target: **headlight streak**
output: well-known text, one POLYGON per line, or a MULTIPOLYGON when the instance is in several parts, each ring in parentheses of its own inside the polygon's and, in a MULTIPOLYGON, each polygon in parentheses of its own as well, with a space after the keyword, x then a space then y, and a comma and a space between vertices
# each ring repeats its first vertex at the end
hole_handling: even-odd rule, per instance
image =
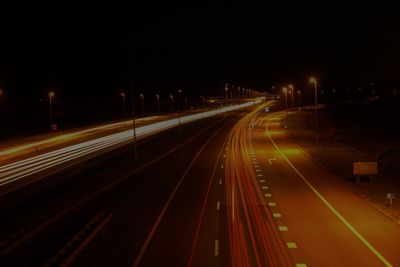
POLYGON ((226 193, 227 203, 232 204, 227 209, 228 230, 230 245, 232 266, 238 267, 251 266, 292 266, 294 265, 290 258, 284 243, 277 229, 270 210, 265 204, 263 194, 258 184, 256 175, 252 167, 248 146, 251 136, 249 136, 254 125, 254 118, 258 111, 262 109, 262 107, 248 114, 232 129, 230 145, 226 159, 226 193))
MULTIPOLYGON (((92 155, 96 155, 102 152, 119 147, 133 139, 132 132, 132 128, 121 132, 98 138, 70 146, 29 158, 5 165, 0 167, 0 186, 3 186, 19 179, 36 174, 45 170, 51 168, 65 164, 82 157, 92 155)), ((178 126, 179 122, 179 118, 174 118, 169 120, 153 123, 136 128, 137 140, 160 132, 178 126)), ((260 101, 249 102, 217 109, 200 113, 184 116, 180 118, 181 124, 186 124, 204 118, 250 106, 262 102, 260 101)), ((110 125, 97 127, 74 133, 73 135, 101 129, 103 127, 118 127, 120 123, 110 125)), ((41 142, 37 142, 30 145, 37 145, 41 142)), ((6 151, 1 152, 5 155, 6 151)))

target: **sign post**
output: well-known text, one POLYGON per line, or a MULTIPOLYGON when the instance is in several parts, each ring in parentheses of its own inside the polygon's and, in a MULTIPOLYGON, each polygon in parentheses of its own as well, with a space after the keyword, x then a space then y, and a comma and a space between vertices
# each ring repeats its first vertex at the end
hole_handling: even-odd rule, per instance
POLYGON ((370 177, 370 182, 372 185, 372 175, 376 175, 378 173, 377 162, 354 162, 353 165, 353 174, 356 175, 356 182, 358 185, 361 181, 361 176, 364 175, 369 175, 370 177))
POLYGON ((391 209, 393 202, 394 197, 395 199, 395 193, 387 193, 386 196, 389 201, 389 206, 391 209))

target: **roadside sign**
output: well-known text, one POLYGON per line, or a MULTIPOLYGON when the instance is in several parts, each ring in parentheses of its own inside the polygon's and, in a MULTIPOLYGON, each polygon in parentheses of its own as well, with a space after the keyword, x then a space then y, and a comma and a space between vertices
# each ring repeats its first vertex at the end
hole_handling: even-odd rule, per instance
POLYGON ((378 173, 377 162, 354 162, 353 165, 353 174, 356 175, 371 175, 376 174, 378 173))
POLYGON ((393 204, 393 200, 395 197, 395 193, 387 193, 386 196, 389 201, 389 206, 391 207, 393 204))

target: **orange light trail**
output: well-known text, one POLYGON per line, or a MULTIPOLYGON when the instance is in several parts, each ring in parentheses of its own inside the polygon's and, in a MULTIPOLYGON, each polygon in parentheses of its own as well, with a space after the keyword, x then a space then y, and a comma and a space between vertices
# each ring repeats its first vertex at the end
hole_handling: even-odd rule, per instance
POLYGON ((227 209, 228 219, 228 229, 232 266, 236 267, 253 266, 294 266, 286 247, 278 231, 271 212, 266 205, 262 192, 258 184, 256 174, 252 167, 248 146, 251 141, 251 129, 255 125, 254 120, 257 114, 265 106, 261 106, 243 117, 239 123, 232 130, 228 153, 226 159, 226 196, 228 205, 227 209))

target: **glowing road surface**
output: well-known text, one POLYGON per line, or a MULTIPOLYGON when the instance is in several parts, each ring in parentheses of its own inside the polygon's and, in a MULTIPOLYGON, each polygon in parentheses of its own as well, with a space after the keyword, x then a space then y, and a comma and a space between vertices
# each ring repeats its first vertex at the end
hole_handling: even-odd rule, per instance
MULTIPOLYGON (((85 157, 85 159, 103 152, 123 146, 133 139, 133 130, 128 130, 106 136, 77 144, 22 160, 5 165, 0 167, 0 187, 9 184, 18 180, 57 166, 68 163, 71 164, 75 160, 85 157)), ((208 117, 253 105, 262 101, 260 100, 224 107, 214 110, 194 114, 142 126, 136 128, 136 138, 140 139, 177 126, 180 124, 184 124, 208 117)))

